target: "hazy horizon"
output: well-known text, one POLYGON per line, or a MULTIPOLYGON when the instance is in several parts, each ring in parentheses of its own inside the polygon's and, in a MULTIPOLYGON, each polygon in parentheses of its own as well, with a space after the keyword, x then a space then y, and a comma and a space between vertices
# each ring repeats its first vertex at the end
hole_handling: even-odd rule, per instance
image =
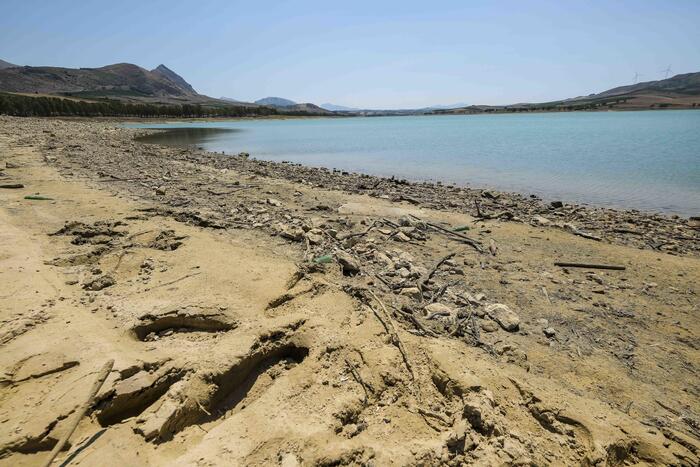
POLYGON ((542 102, 589 94, 632 83, 637 72, 641 82, 665 78, 664 69, 671 65, 672 75, 700 70, 700 59, 700 2, 564 2, 435 2, 430 4, 406 2, 356 2, 351 5, 329 5, 317 1, 307 2, 202 2, 194 7, 186 3, 155 1, 141 4, 130 0, 116 4, 105 2, 44 2, 6 0, 0 22, 0 59, 22 65, 80 67, 97 67, 125 61, 151 69, 162 63, 184 77, 198 92, 214 97, 224 96, 248 102, 274 95, 299 102, 328 103, 357 108, 414 108, 463 102, 471 104, 511 104, 521 102, 542 102))

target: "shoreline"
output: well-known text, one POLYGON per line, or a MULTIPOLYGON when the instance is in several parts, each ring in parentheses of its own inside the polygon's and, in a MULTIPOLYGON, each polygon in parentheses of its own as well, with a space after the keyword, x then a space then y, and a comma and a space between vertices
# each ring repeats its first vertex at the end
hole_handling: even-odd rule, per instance
MULTIPOLYGON (((199 148, 142 143, 156 147, 188 151, 201 157, 199 160, 219 168, 228 168, 240 170, 248 164, 247 171, 264 170, 266 175, 292 181, 304 179, 305 183, 321 188, 339 189, 347 193, 356 194, 360 193, 397 202, 404 201, 416 206, 446 211, 458 211, 478 219, 477 203, 485 220, 494 219, 510 220, 542 226, 556 227, 576 235, 586 235, 610 242, 673 252, 673 247, 679 239, 683 244, 680 251, 694 250, 694 254, 700 255, 700 237, 696 230, 700 223, 697 216, 682 216, 675 214, 605 207, 581 203, 549 202, 535 195, 453 184, 445 184, 439 181, 414 181, 304 165, 290 162, 265 160, 252 157, 211 152, 199 148), (635 228, 636 224, 645 224, 645 232, 635 228), (678 228, 684 232, 678 237, 678 228), (645 241, 635 241, 645 236, 645 241)), ((167 130, 163 129, 128 129, 134 132, 135 138, 167 130)))
MULTIPOLYGON (((441 185, 460 188, 501 193, 507 195, 515 195, 538 200, 546 205, 556 201, 560 201, 569 206, 586 208, 591 210, 602 209, 623 213, 639 214, 649 216, 662 216, 687 220, 700 217, 700 211, 689 215, 684 214, 671 210, 659 210, 628 207, 611 203, 578 201, 551 195, 535 193, 533 189, 526 190, 510 189, 501 189, 487 183, 482 184, 470 182, 453 182, 437 179, 423 179, 416 177, 398 177, 394 175, 380 175, 359 171, 346 171, 340 169, 281 160, 261 159, 251 156, 252 160, 258 160, 278 164, 290 164, 302 166, 312 170, 329 171, 337 173, 347 172, 354 176, 369 177, 387 180, 405 180, 410 185, 441 185)), ((210 151, 197 144, 171 144, 141 140, 139 142, 149 145, 192 150, 204 151, 213 155, 223 155, 229 157, 237 157, 239 154, 210 151)), ((138 136, 138 138, 147 137, 157 133, 177 132, 179 128, 129 128, 135 130, 146 130, 152 132, 138 136)), ((181 123, 196 123, 196 121, 186 122, 171 122, 159 121, 153 123, 158 124, 181 123)), ((213 130, 230 131, 239 131, 235 129, 221 128, 212 128, 213 130)), ((199 127, 181 127, 182 129, 197 128, 199 127)))
POLYGON ((16 187, 0 189, 0 279, 7 285, 0 295, 0 465, 36 465, 54 446, 104 361, 114 359, 114 368, 60 460, 89 465, 360 465, 570 464, 643 463, 697 465, 700 446, 697 375, 699 358, 700 226, 690 220, 570 205, 554 206, 516 194, 396 180, 204 152, 138 143, 133 137, 148 130, 129 130, 107 122, 0 117, 0 184, 16 187))
MULTIPOLYGON (((678 216, 685 219, 700 216, 700 211, 690 202, 699 195, 687 186, 668 186, 668 180, 662 180, 651 188, 660 195, 666 194, 666 198, 658 199, 648 193, 644 196, 636 196, 639 191, 645 191, 640 182, 633 180, 620 191, 608 180, 601 190, 587 190, 587 185, 577 185, 570 189, 560 183, 548 184, 547 179, 530 178, 507 177, 505 182, 496 174, 489 172, 481 173, 477 170, 468 180, 463 177, 449 179, 449 171, 442 170, 443 177, 422 178, 419 168, 413 168, 396 175, 391 167, 385 167, 386 163, 376 170, 365 171, 357 164, 332 161, 327 165, 317 160, 306 160, 301 156, 302 163, 316 170, 334 170, 333 165, 337 163, 343 167, 340 171, 348 171, 356 175, 368 175, 374 177, 407 179, 411 184, 440 183, 446 186, 455 186, 473 190, 496 191, 506 194, 518 194, 526 197, 532 196, 546 202, 561 201, 570 206, 584 206, 588 209, 604 209, 637 213, 648 215, 678 216)), ((176 132, 186 130, 188 122, 169 122, 161 120, 149 123, 129 122, 144 126, 155 125, 167 126, 164 128, 150 128, 154 131, 167 136, 169 131, 176 132), (168 125, 179 125, 179 128, 167 128, 168 125)), ((205 150, 204 146, 196 143, 182 144, 153 140, 144 143, 180 148, 205 150)), ((297 163, 285 160, 284 153, 260 159, 270 162, 297 163)), ((220 130, 231 130, 227 127, 236 123, 232 121, 221 122, 227 125, 220 130)), ((233 146, 237 150, 247 150, 240 142, 233 146)), ((571 172, 563 174, 575 182, 576 178, 571 172)), ((213 128, 219 128, 214 121, 206 121, 213 128)), ((192 121, 193 128, 199 128, 196 122, 192 121)), ((227 155, 236 156, 234 152, 227 151, 227 155)), ((214 154, 225 153, 222 151, 210 151, 214 154)), ((225 149, 226 144, 220 145, 219 149, 225 149)), ((256 154, 251 154, 251 158, 256 158, 256 154)))

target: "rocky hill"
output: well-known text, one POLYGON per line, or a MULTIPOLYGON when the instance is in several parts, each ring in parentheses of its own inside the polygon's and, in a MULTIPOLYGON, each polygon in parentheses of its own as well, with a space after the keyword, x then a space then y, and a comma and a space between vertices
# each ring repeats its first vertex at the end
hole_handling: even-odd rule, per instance
POLYGON ((187 81, 164 65, 160 65, 156 68, 150 71, 136 65, 127 63, 120 63, 97 68, 83 68, 77 69, 58 67, 35 67, 25 66, 0 69, 0 91, 19 93, 26 93, 70 96, 86 98, 109 98, 129 101, 163 103, 177 103, 224 104, 218 100, 199 94, 187 81))

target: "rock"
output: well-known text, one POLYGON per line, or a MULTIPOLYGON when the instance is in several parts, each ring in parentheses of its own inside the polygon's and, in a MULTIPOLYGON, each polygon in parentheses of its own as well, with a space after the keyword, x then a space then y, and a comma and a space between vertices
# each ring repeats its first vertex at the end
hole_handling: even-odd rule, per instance
POLYGON ((155 190, 155 194, 160 195, 165 195, 166 193, 165 189, 162 187, 156 187, 155 190))
POLYGON ((497 331, 498 327, 497 323, 491 320, 489 320, 481 322, 481 329, 486 332, 493 332, 497 331))
POLYGON ((532 223, 536 225, 545 226, 547 226, 551 224, 550 220, 544 217, 540 216, 534 216, 532 219, 532 223))
POLYGON ((520 320, 518 315, 507 306, 503 304, 492 304, 485 307, 485 312, 501 326, 505 330, 511 332, 517 331, 519 328, 520 320))
POLYGON ((288 225, 283 225, 278 226, 278 234, 282 237, 294 241, 303 241, 305 233, 302 228, 296 226, 288 225))
POLYGON ((552 327, 548 327, 543 330, 543 331, 546 337, 551 338, 553 338, 556 334, 556 330, 552 327))
POLYGON ((401 216, 398 220, 399 225, 403 227, 412 227, 414 226, 414 222, 410 217, 406 216, 401 216))
POLYGON ((450 316, 454 314, 454 310, 448 306, 440 303, 434 303, 427 305, 424 309, 427 315, 437 315, 450 316))
POLYGON ((398 232, 393 238, 397 241, 404 242, 408 242, 410 241, 410 237, 408 237, 405 233, 401 232, 398 232))
POLYGON ((561 201, 552 201, 550 204, 551 207, 557 209, 562 208, 563 206, 563 202, 561 201))
POLYGON ((78 365, 79 361, 68 359, 64 354, 56 353, 45 353, 33 355, 22 362, 21 367, 13 374, 11 379, 15 383, 31 379, 39 378, 43 376, 64 371, 78 365))
POLYGON ((319 229, 313 229, 306 233, 306 237, 309 241, 310 244, 315 245, 322 243, 323 239, 323 235, 321 230, 319 229))
POLYGON ((360 264, 358 260, 348 253, 342 250, 341 250, 336 253, 336 257, 338 261, 341 266, 344 275, 354 275, 360 272, 360 264))
POLYGON ((96 278, 91 281, 85 283, 83 286, 84 289, 94 291, 99 291, 103 289, 111 286, 116 283, 115 279, 108 275, 104 275, 96 278))
POLYGON ((407 296, 411 298, 416 300, 420 300, 422 297, 420 290, 416 287, 409 287, 401 289, 400 294, 400 295, 407 296))
POLYGON ((279 200, 272 198, 268 198, 266 201, 267 204, 270 205, 277 207, 281 207, 282 205, 282 204, 279 200))
POLYGON ((388 269, 393 270, 395 267, 394 262, 385 254, 381 252, 377 251, 375 251, 374 256, 375 260, 388 268, 388 269))
POLYGON ((20 165, 9 161, 8 160, 5 164, 5 167, 8 169, 15 169, 20 168, 20 165))

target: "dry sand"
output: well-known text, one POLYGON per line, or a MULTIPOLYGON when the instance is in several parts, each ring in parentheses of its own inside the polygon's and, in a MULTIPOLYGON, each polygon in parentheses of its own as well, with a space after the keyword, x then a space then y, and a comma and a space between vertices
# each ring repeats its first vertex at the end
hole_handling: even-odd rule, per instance
MULTIPOLYGON (((116 362, 96 401, 56 461, 79 465, 667 465, 698 465, 700 444, 698 286, 700 279, 697 224, 684 218, 657 221, 681 240, 666 252, 608 237, 599 242, 519 215, 480 220, 458 210, 436 209, 415 199, 399 202, 267 173, 269 166, 236 156, 234 168, 218 166, 224 158, 196 151, 148 146, 132 141, 135 133, 109 123, 0 118, 0 184, 22 184, 23 188, 0 190, 0 465, 40 465, 83 403, 102 365, 110 358, 116 362), (555 267, 555 260, 623 265, 624 272, 555 267), (481 252, 459 238, 425 224, 447 227, 465 225, 481 252), (328 264, 311 261, 327 253, 328 264), (37 193, 52 200, 24 199, 37 193)), ((631 213, 618 213, 627 220, 645 218, 631 213)))

